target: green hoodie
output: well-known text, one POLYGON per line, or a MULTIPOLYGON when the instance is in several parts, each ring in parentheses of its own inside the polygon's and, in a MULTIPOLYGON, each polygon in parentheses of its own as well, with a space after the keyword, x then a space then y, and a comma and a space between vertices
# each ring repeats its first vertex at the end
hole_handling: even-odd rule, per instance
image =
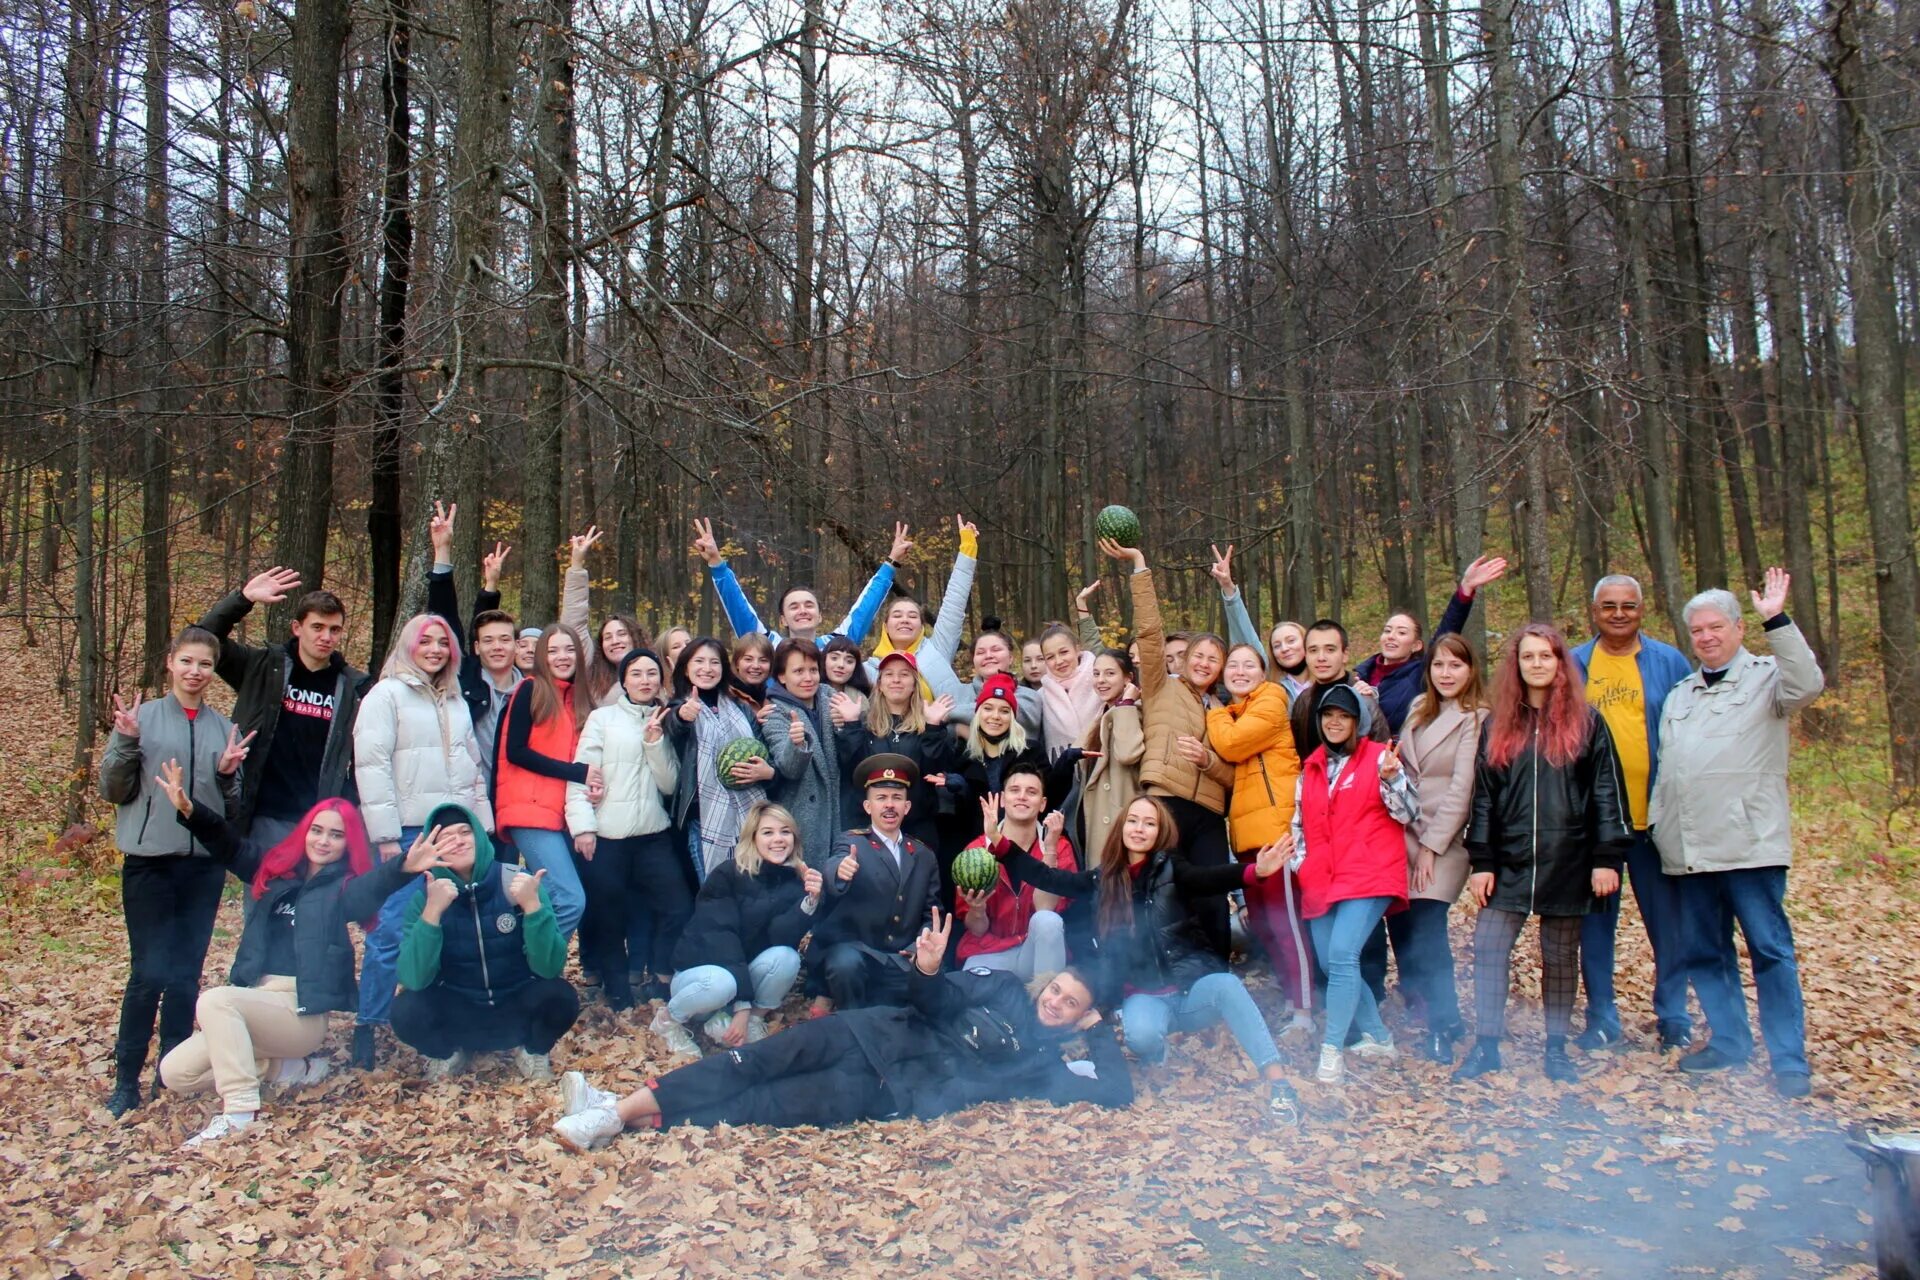
MULTIPOLYGON (((443 941, 441 925, 422 919, 426 900, 425 889, 418 888, 407 906, 403 938, 398 957, 397 973, 400 984, 408 990, 421 991, 433 985, 439 976, 443 941)), ((527 963, 537 977, 548 978, 558 976, 566 966, 567 940, 560 930, 545 885, 538 888, 540 907, 531 913, 519 912, 522 916, 521 943, 527 963)), ((464 886, 482 883, 494 869, 495 853, 491 839, 469 809, 449 803, 429 813, 424 829, 431 831, 435 825, 468 824, 474 832, 475 858, 470 875, 462 877, 447 868, 435 868, 431 875, 451 879, 464 886)), ((456 904, 449 911, 464 910, 456 904)))

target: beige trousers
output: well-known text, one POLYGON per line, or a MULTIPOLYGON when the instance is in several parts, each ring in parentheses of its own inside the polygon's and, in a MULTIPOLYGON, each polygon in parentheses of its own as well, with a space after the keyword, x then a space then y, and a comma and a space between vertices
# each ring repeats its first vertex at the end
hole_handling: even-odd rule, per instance
POLYGON ((260 1109, 260 1084, 275 1071, 279 1060, 306 1056, 321 1046, 328 1026, 325 1015, 299 1015, 293 977, 268 976, 257 987, 220 987, 201 992, 196 1009, 199 1030, 164 1056, 159 1069, 166 1088, 184 1094, 217 1090, 226 1113, 250 1113, 260 1109))

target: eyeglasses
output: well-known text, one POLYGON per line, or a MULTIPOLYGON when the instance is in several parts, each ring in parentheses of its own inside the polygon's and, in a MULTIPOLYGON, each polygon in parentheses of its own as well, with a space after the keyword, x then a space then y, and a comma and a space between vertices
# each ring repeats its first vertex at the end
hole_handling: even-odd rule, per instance
POLYGON ((1629 602, 1627 603, 1602 603, 1595 606, 1597 611, 1603 613, 1639 613, 1642 607, 1639 602, 1629 602))

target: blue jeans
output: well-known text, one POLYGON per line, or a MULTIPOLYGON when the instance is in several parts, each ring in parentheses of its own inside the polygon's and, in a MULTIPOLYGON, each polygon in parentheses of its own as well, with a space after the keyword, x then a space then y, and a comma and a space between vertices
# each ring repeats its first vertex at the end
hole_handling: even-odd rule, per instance
POLYGON ((505 832, 518 850, 529 873, 545 869, 544 885, 552 902, 562 936, 570 940, 584 913, 586 897, 574 862, 570 838, 565 831, 516 827, 505 832))
POLYGON ((696 888, 705 882, 707 875, 699 820, 696 816, 686 827, 687 853, 693 869, 696 888))
MULTIPOLYGON (((717 965, 699 965, 674 974, 667 1008, 670 1017, 684 1024, 696 1018, 718 1012, 733 1003, 738 1007, 748 1007, 748 1002, 735 999, 739 994, 736 981, 728 969, 717 965)), ((774 946, 762 951, 748 963, 749 981, 752 987, 750 1007, 769 1010, 778 1008, 797 981, 801 965, 799 952, 792 947, 774 946)))
MULTIPOLYGON (((1627 872, 1655 960, 1653 1010, 1662 1029, 1685 1029, 1691 1024, 1687 1004, 1687 968, 1682 939, 1678 881, 1663 872, 1660 855, 1646 831, 1638 832, 1627 854, 1627 872)), ((1587 997, 1586 1028, 1601 1027, 1617 1038, 1621 1031, 1614 984, 1616 930, 1621 904, 1621 892, 1602 900, 1601 908, 1583 918, 1581 930, 1581 976, 1587 997)))
POLYGON ((1733 922, 1737 920, 1751 956, 1761 1027, 1774 1074, 1806 1073, 1804 1004, 1791 928, 1784 909, 1787 867, 1761 867, 1677 876, 1688 976, 1700 998, 1716 1046, 1732 1058, 1751 1058, 1753 1041, 1732 933, 1733 922))
POLYGON ((1280 1058, 1279 1050, 1258 1009, 1238 975, 1222 972, 1204 975, 1182 995, 1133 994, 1124 999, 1121 1010, 1127 1046, 1144 1061, 1157 1062, 1165 1057, 1167 1036, 1173 1031, 1192 1031, 1224 1021, 1243 1050, 1260 1070, 1280 1058))
MULTIPOLYGON (((402 943, 407 904, 422 890, 419 880, 412 880, 388 898, 380 910, 375 928, 366 934, 359 983, 358 1025, 388 1024, 397 983, 397 956, 402 943)), ((403 827, 399 838, 402 858, 422 832, 420 827, 403 827)))
POLYGON ((1335 903, 1327 913, 1309 921, 1316 954, 1327 975, 1326 1016, 1323 1043, 1337 1049, 1344 1047, 1350 1026, 1382 1042, 1392 1039, 1381 1018, 1374 994, 1360 976, 1360 952, 1383 919, 1391 898, 1374 897, 1350 899, 1335 903))

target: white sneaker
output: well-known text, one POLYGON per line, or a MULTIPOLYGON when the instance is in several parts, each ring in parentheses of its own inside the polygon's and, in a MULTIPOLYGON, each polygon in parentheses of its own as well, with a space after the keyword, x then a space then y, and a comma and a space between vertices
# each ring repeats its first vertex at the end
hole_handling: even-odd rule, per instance
POLYGON ((648 1029, 663 1041, 672 1055, 698 1057, 702 1056, 699 1046, 685 1026, 672 1018, 664 1004, 655 1012, 648 1029))
POLYGON ((286 1090, 319 1083, 331 1073, 331 1063, 325 1056, 314 1055, 304 1058, 282 1060, 273 1083, 281 1089, 286 1090))
POLYGON ((561 1094, 563 1106, 563 1116, 572 1116, 596 1108, 613 1108, 618 1101, 616 1095, 597 1089, 589 1083, 583 1073, 578 1071, 570 1071, 563 1074, 561 1081, 561 1094))
POLYGON ((746 1038, 748 1043, 756 1043, 767 1038, 769 1031, 765 1018, 756 1012, 749 1015, 746 1038))
POLYGON ((554 1079, 549 1055, 532 1053, 523 1047, 517 1047, 513 1054, 514 1063, 520 1077, 525 1080, 545 1082, 554 1079))
POLYGON ((721 1043, 721 1038, 730 1027, 733 1016, 725 1009, 714 1013, 703 1023, 702 1030, 709 1040, 717 1044, 721 1043))
POLYGON ((564 1116, 553 1125, 556 1136, 562 1145, 577 1154, 584 1154, 605 1145, 622 1132, 625 1127, 612 1105, 596 1105, 584 1111, 564 1116))
POLYGON ((1364 1033, 1357 1042, 1349 1048, 1357 1057, 1379 1060, 1394 1059, 1397 1055, 1397 1049, 1390 1039, 1383 1040, 1364 1033))
POLYGON ((469 1054, 463 1050, 457 1050, 451 1055, 444 1058, 426 1058, 423 1076, 429 1082, 437 1082, 464 1071, 469 1063, 469 1054))
POLYGON ((1341 1049, 1331 1045, 1322 1045, 1315 1080, 1324 1084, 1338 1083, 1343 1078, 1344 1070, 1341 1049))
POLYGON ((1306 1010, 1296 1009, 1279 1033, 1279 1038, 1313 1033, 1316 1024, 1312 1014, 1306 1010))
POLYGON ((223 1113, 215 1117, 202 1131, 182 1144, 184 1149, 196 1149, 229 1136, 242 1130, 254 1121, 254 1113, 223 1113))

